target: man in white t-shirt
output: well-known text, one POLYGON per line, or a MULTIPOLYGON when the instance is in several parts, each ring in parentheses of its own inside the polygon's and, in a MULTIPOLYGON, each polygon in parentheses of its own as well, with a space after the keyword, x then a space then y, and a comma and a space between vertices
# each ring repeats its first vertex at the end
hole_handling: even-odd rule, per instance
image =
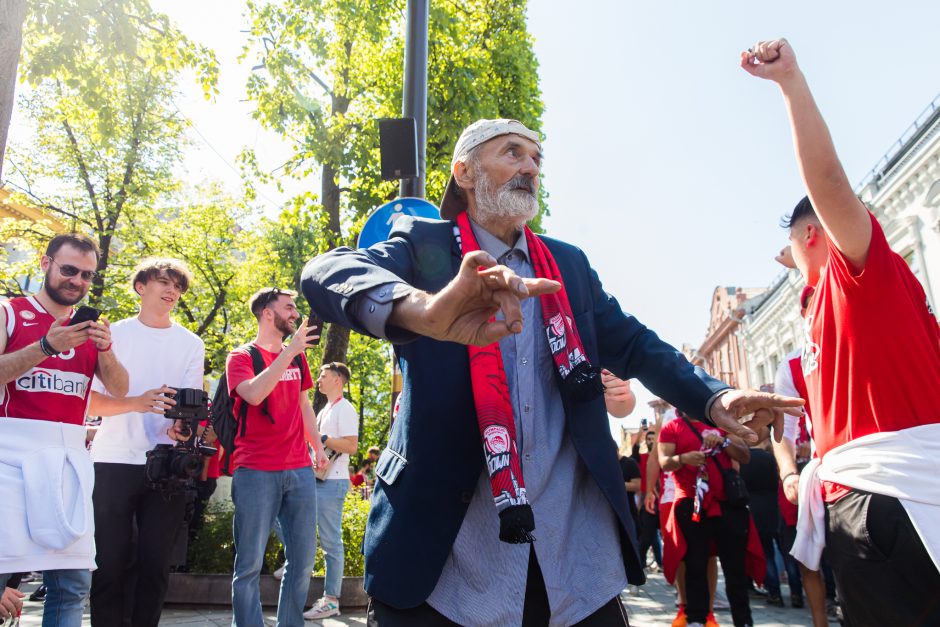
POLYGON ((342 539, 342 513, 345 497, 350 485, 349 474, 349 456, 358 450, 358 415, 352 404, 343 397, 343 390, 350 379, 350 371, 344 363, 332 362, 322 366, 317 381, 319 391, 327 397, 328 403, 318 415, 318 426, 322 441, 331 461, 324 478, 317 481, 317 526, 320 543, 325 555, 325 573, 324 594, 304 616, 308 619, 318 619, 338 615, 344 564, 344 547, 342 539))
POLYGON ((185 493, 168 493, 150 486, 145 476, 146 453, 158 445, 185 439, 178 424, 166 419, 163 412, 174 404, 171 387, 202 389, 205 350, 203 340, 170 319, 170 313, 192 282, 192 275, 180 260, 151 258, 139 262, 131 284, 140 299, 140 314, 112 324, 113 351, 128 370, 130 381, 127 397, 118 399, 108 395, 96 377, 94 381, 89 414, 103 417, 90 451, 95 467, 94 504, 98 569, 93 573, 91 593, 91 618, 96 627, 121 627, 127 618, 134 627, 157 626, 168 583, 171 550, 185 512, 185 493), (132 536, 136 519, 137 536, 136 547, 132 536))

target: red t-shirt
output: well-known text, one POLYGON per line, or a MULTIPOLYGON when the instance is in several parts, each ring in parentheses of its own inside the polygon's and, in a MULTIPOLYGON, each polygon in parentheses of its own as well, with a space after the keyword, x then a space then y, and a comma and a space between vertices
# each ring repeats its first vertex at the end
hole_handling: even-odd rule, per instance
MULTIPOLYGON (((706 516, 721 516, 720 502, 725 498, 721 469, 731 467, 731 458, 723 451, 716 457, 707 459, 705 463, 709 488, 703 497, 702 510, 706 516)), ((702 442, 691 430, 683 419, 675 419, 664 425, 660 432, 659 441, 675 445, 675 456, 683 453, 702 450, 702 442)), ((675 487, 675 500, 694 497, 698 467, 684 465, 673 472, 675 487)), ((693 421, 695 428, 703 437, 710 432, 724 436, 724 432, 716 427, 693 421)))
POLYGON ((641 486, 640 493, 644 495, 647 489, 646 480, 647 468, 649 453, 641 453, 639 456, 640 460, 639 461, 641 481, 641 486))
MULTIPOLYGON (((0 416, 5 417, 49 421, 80 425, 84 423, 93 378, 99 353, 90 339, 78 347, 44 359, 37 365, 0 387, 0 416)), ((33 296, 15 298, 0 303, 6 318, 7 341, 4 353, 9 354, 20 350, 40 340, 48 331, 55 319, 33 296)))
MULTIPOLYGON (((245 436, 237 435, 231 462, 231 472, 240 467, 266 471, 290 470, 312 465, 305 437, 305 433, 300 405, 300 395, 312 387, 312 380, 306 358, 302 354, 302 367, 298 367, 292 363, 284 372, 267 399, 268 416, 263 413, 261 404, 247 408, 245 436)), ((241 347, 229 353, 226 366, 227 379, 230 394, 235 400, 235 413, 239 412, 242 401, 234 390, 242 382, 254 378, 251 356, 247 348, 241 347)), ((266 368, 279 356, 255 345, 261 351, 266 368)))
MULTIPOLYGON (((924 290, 902 257, 892 251, 877 220, 870 214, 872 229, 871 242, 865 265, 861 272, 856 272, 846 258, 831 244, 828 265, 819 279, 813 301, 806 314, 802 366, 807 385, 817 454, 821 458, 831 449, 863 436, 940 422, 940 332, 937 321, 929 308, 924 290)), ((824 498, 831 503, 847 491, 844 487, 823 483, 824 498)))

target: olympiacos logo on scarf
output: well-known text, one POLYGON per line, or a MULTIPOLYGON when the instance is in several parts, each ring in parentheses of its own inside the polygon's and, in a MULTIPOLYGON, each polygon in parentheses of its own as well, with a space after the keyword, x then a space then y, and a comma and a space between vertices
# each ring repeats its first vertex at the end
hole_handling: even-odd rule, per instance
POLYGON ((508 431, 505 427, 498 425, 490 425, 484 429, 483 437, 489 473, 492 475, 499 470, 509 466, 511 440, 508 431))
POLYGON ((552 354, 555 354, 564 349, 566 345, 566 332, 565 323, 561 313, 556 313, 549 321, 546 330, 548 340, 552 354))

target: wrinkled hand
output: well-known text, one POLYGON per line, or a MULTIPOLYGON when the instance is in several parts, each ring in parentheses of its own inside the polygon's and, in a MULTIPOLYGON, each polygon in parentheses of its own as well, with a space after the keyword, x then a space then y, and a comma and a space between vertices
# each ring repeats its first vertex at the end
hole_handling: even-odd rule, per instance
POLYGON ((546 279, 522 279, 506 266, 497 265, 496 260, 485 251, 474 251, 464 256, 458 275, 439 292, 432 295, 417 290, 396 302, 389 320, 390 324, 438 340, 455 342, 467 345, 487 346, 510 334, 521 332, 523 327, 521 303, 525 298, 556 292, 562 287, 558 282, 546 279), (503 320, 492 319, 500 310, 503 314, 503 320))
POLYGON ((741 67, 753 76, 781 83, 798 74, 799 70, 794 51, 785 38, 759 42, 746 51, 741 52, 741 67))
POLYGON ((25 594, 14 588, 6 587, 4 581, 4 590, 0 599, 0 620, 4 620, 12 616, 18 616, 22 610, 23 600, 25 594))
POLYGON ((792 251, 790 246, 785 246, 775 257, 775 261, 776 261, 788 269, 792 269, 796 268, 795 262, 793 258, 792 251))
MULTIPOLYGON (((69 317, 65 316, 53 322, 46 334, 47 341, 54 350, 61 353, 66 352, 83 344, 92 337, 91 321, 87 321, 68 327, 69 317)), ((107 336, 110 337, 110 331, 107 336)))
POLYGON ((102 316, 98 321, 93 321, 89 323, 89 337, 94 343, 98 350, 103 351, 110 347, 112 342, 109 321, 102 316))
POLYGON ((731 390, 721 395, 713 404, 710 411, 712 420, 716 426, 728 433, 741 437, 748 446, 758 443, 759 438, 756 432, 762 427, 772 425, 774 439, 779 443, 783 435, 785 413, 797 416, 802 414, 803 399, 784 396, 774 393, 761 392, 754 390, 731 390))
POLYGON ((799 475, 791 474, 786 477, 783 482, 783 487, 784 493, 788 501, 794 504, 798 504, 799 486, 799 475))
POLYGON ((703 436, 703 448, 707 450, 708 449, 712 449, 716 447, 721 445, 724 441, 724 436, 714 433, 709 433, 703 436))
POLYGON ((704 452, 700 451, 691 451, 680 454, 679 461, 684 465, 694 466, 696 467, 701 466, 705 463, 706 457, 704 452))
POLYGON ((644 506, 647 512, 651 514, 656 514, 656 500, 657 496, 654 491, 650 490, 651 491, 647 491, 644 500, 644 506))
POLYGON ((133 411, 144 413, 148 412, 162 415, 167 410, 176 405, 176 402, 172 396, 176 392, 168 386, 164 385, 161 387, 149 390, 138 396, 130 398, 133 407, 133 411))
MULTIPOLYGON (((636 398, 630 387, 630 382, 619 378, 608 370, 603 369, 601 373, 602 382, 604 386, 604 396, 607 409, 609 413, 618 418, 622 418, 628 415, 633 411, 636 402, 636 398)), ((643 432, 647 431, 647 428, 642 428, 643 432)))
POLYGON ((306 319, 301 319, 296 330, 293 335, 287 349, 292 356, 295 356, 310 348, 314 347, 320 336, 317 334, 307 334, 307 326, 306 319))

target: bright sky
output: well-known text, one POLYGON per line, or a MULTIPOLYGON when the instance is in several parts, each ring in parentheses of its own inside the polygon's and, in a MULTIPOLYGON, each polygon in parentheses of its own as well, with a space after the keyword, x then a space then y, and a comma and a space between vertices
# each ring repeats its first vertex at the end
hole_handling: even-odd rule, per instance
MULTIPOLYGON (((607 288, 624 307, 674 345, 703 341, 712 291, 718 285, 767 286, 779 272, 772 255, 786 243, 778 222, 802 195, 781 98, 774 85, 752 78, 738 67, 738 53, 760 38, 788 37, 809 80, 851 180, 858 183, 940 90, 936 45, 940 2, 858 0, 851 2, 793 0, 783 3, 591 0, 575 3, 552 0, 529 0, 529 27, 535 40, 545 107, 545 184, 551 195, 547 231, 584 248, 607 288)), ((190 37, 216 50, 221 64, 220 96, 208 105, 188 83, 180 107, 213 150, 196 134, 187 165, 191 177, 207 176, 225 181, 232 191, 238 191, 238 175, 229 168, 244 145, 255 147, 270 170, 281 163, 286 152, 278 140, 249 118, 250 104, 242 102, 248 66, 238 64, 246 23, 237 0, 153 0, 156 8, 169 14, 190 37)), ((637 386, 640 408, 625 423, 632 425, 651 414, 645 404, 653 397, 637 386)), ((267 188, 261 201, 273 208, 288 195, 267 188)), ((318 178, 288 188, 319 187, 318 178)))

